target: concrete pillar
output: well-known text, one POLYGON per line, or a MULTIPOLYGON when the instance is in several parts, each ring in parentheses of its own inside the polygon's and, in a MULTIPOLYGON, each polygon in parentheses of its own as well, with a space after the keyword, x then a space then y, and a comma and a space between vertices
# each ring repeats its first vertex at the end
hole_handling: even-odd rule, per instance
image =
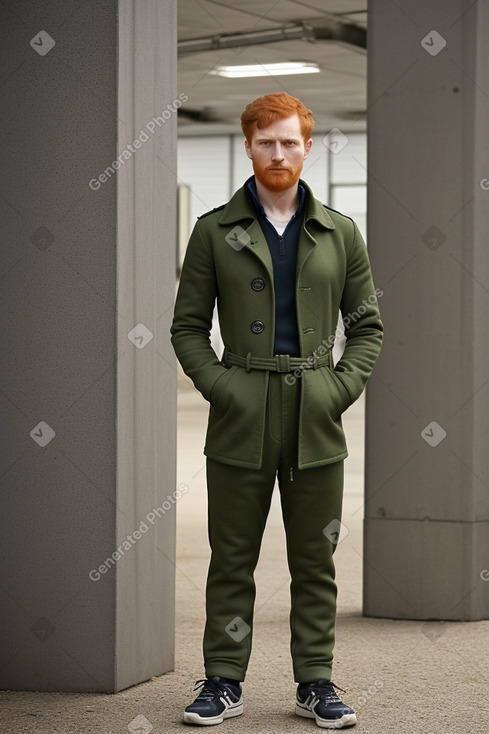
POLYGON ((489 46, 489 4, 455 0, 415 0, 407 5, 369 1, 368 61, 368 244, 377 286, 385 292, 380 301, 385 328, 384 346, 367 391, 366 496, 364 566, 364 613, 369 616, 418 619, 475 620, 489 617, 489 369, 489 341, 487 337, 489 314, 489 46))
POLYGON ((176 111, 165 112, 176 98, 176 0, 122 0, 89 5, 58 0, 47 5, 32 2, 1 10, 5 59, 1 97, 4 164, 0 202, 4 234, 1 255, 2 329, 1 448, 0 581, 1 689, 113 692, 173 669, 174 635, 175 506, 182 493, 175 485, 176 370, 168 335, 175 284, 176 111))

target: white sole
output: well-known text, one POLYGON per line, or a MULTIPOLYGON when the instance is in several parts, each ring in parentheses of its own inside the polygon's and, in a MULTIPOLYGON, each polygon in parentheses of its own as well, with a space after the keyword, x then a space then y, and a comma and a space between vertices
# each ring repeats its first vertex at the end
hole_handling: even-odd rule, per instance
POLYGON ((202 725, 214 725, 222 723, 225 719, 235 717, 241 715, 243 712, 243 704, 242 702, 225 709, 220 715, 212 717, 202 717, 196 713, 184 711, 183 722, 188 723, 202 725))
POLYGON ((319 717, 312 711, 296 704, 296 714, 303 717, 315 719, 318 726, 322 728, 338 729, 351 726, 357 723, 356 714, 344 714, 341 718, 332 720, 323 719, 319 717))

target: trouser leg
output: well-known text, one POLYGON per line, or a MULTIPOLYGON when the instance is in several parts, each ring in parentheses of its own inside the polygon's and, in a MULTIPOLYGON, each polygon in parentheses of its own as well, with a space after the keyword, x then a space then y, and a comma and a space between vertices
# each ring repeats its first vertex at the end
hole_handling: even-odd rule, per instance
POLYGON ((278 474, 284 525, 286 534, 287 556, 291 577, 290 646, 293 666, 294 678, 297 682, 306 682, 319 679, 331 679, 335 633, 336 603, 337 590, 335 582, 335 569, 333 559, 337 537, 335 533, 339 528, 342 508, 344 467, 343 461, 309 469, 298 470, 297 464, 298 428, 300 397, 300 379, 293 385, 288 385, 282 378, 278 398, 282 407, 282 440, 281 459, 278 474))
POLYGON ((262 470, 251 470, 228 465, 207 459, 208 514, 208 530, 211 554, 206 587, 206 620, 203 644, 206 677, 217 675, 244 681, 251 651, 255 592, 254 572, 258 559, 263 534, 270 506, 277 469, 274 457, 269 454, 262 470))
POLYGON ((336 602, 337 591, 333 558, 341 516, 343 485, 343 460, 329 465, 293 472, 294 481, 290 482, 290 469, 284 467, 279 476, 283 518, 286 532, 288 564, 291 576, 291 610, 290 614, 291 652, 295 682, 305 682, 321 679, 331 680, 335 634, 336 602))

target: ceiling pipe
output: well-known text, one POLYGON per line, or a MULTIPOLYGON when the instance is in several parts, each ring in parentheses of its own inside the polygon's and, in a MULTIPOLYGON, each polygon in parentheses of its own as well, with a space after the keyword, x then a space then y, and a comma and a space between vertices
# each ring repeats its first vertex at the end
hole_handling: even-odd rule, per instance
POLYGON ((335 41, 351 46, 358 50, 367 50, 367 30, 361 26, 332 19, 325 20, 301 22, 291 26, 281 26, 276 28, 244 33, 221 34, 213 36, 183 40, 178 43, 178 56, 200 53, 207 51, 221 50, 245 46, 268 44, 288 40, 335 41))

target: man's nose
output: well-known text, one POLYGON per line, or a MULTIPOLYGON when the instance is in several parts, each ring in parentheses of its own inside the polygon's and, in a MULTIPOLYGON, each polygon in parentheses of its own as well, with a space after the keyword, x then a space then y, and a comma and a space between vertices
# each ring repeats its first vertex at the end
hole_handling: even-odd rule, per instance
POLYGON ((280 143, 276 142, 273 148, 272 153, 272 158, 275 160, 282 160, 284 157, 282 147, 280 143))

